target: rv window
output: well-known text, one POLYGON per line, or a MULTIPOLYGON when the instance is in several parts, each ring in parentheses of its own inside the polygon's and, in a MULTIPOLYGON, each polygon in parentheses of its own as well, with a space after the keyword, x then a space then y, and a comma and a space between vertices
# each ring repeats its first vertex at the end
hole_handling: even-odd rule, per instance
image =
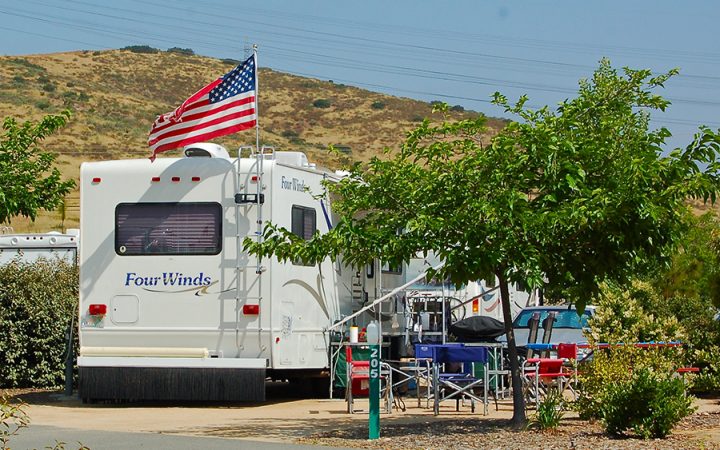
POLYGON ((292 232, 305 240, 310 240, 315 232, 316 230, 316 213, 315 209, 294 205, 292 207, 292 232))
POLYGON ((222 220, 222 209, 220 203, 121 203, 116 208, 115 250, 117 254, 124 256, 137 255, 215 255, 221 252, 222 220))
MULTIPOLYGON (((310 240, 316 231, 316 213, 315 209, 301 206, 293 205, 291 212, 291 229, 292 233, 305 240, 310 240)), ((293 265, 309 265, 300 260, 293 260, 293 265)))
POLYGON ((402 265, 391 265, 388 263, 383 263, 382 266, 382 273, 393 274, 402 274, 402 265))

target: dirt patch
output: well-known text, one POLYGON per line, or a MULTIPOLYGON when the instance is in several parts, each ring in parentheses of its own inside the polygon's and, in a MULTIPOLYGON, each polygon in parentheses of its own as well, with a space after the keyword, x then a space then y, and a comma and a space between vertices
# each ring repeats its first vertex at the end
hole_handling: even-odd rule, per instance
POLYGON ((634 438, 611 438, 605 435, 598 423, 591 423, 577 419, 566 419, 556 432, 544 432, 535 430, 513 431, 507 419, 492 419, 486 420, 470 419, 402 425, 388 424, 381 426, 381 438, 373 441, 367 439, 367 427, 358 427, 315 434, 298 439, 299 443, 343 447, 396 449, 415 448, 472 449, 593 449, 677 449, 720 448, 717 432, 720 428, 720 413, 711 413, 700 417, 692 416, 677 427, 683 432, 676 433, 665 439, 646 440, 634 438))

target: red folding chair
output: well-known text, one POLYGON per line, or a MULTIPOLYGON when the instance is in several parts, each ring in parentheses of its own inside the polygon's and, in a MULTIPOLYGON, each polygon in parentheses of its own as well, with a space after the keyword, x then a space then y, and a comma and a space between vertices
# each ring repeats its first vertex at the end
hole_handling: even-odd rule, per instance
MULTIPOLYGON (((351 414, 355 412, 354 405, 354 397, 369 397, 370 362, 363 360, 354 360, 352 356, 352 346, 346 346, 346 378, 347 382, 346 391, 347 411, 351 414)), ((381 391, 381 397, 385 398, 385 406, 387 412, 391 412, 392 398, 391 388, 392 384, 390 371, 385 363, 381 363, 380 371, 381 391)))
POLYGON ((563 360, 558 358, 532 358, 525 361, 523 368, 523 374, 526 384, 526 392, 529 398, 528 400, 534 402, 537 410, 539 406, 541 396, 546 393, 556 384, 559 392, 562 392, 565 383, 569 374, 563 370, 563 360))
POLYGON ((574 399, 577 399, 577 393, 575 388, 577 385, 577 379, 578 375, 577 366, 578 347, 576 343, 559 343, 557 349, 557 358, 563 360, 562 370, 567 373, 567 375, 564 381, 563 387, 569 389, 572 393, 574 399))

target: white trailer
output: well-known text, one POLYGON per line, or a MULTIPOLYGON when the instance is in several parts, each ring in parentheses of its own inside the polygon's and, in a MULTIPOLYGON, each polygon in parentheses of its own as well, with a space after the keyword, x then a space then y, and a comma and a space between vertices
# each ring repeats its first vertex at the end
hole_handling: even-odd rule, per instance
MULTIPOLYGON (((425 298, 448 298, 451 320, 458 320, 472 316, 484 316, 503 321, 499 284, 496 278, 490 283, 484 280, 478 280, 460 285, 456 285, 448 280, 442 282, 434 280, 428 281, 421 279, 408 287, 409 294, 419 299, 425 298)), ((532 290, 513 282, 509 287, 511 314, 513 318, 524 308, 530 306, 537 306, 539 299, 537 290, 532 290)), ((439 264, 440 259, 431 254, 427 257, 412 259, 407 268, 407 278, 411 279, 425 272, 427 268, 439 264)))
POLYGON ((74 265, 77 261, 77 252, 79 237, 79 230, 71 229, 66 233, 55 232, 22 234, 0 234, 0 265, 6 264, 14 260, 26 262, 33 262, 39 259, 56 260, 61 260, 74 265))
POLYGON ((304 154, 296 152, 271 152, 232 160, 223 147, 204 143, 185 150, 185 157, 84 163, 81 168, 81 232, 84 240, 80 252, 80 354, 78 358, 80 397, 86 401, 102 399, 201 400, 263 400, 265 379, 319 378, 328 372, 329 325, 352 312, 353 285, 367 284, 353 279, 354 274, 328 261, 307 267, 298 261, 280 264, 276 259, 259 260, 242 251, 242 240, 248 236, 260 236, 267 221, 285 227, 306 240, 316 231, 326 232, 331 225, 328 204, 312 195, 322 192, 321 180, 334 176, 309 164, 304 154))

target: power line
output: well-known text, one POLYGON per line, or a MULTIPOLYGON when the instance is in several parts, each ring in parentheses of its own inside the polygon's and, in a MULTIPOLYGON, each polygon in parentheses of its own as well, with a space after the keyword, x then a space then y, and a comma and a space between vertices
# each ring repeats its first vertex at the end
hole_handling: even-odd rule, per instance
MULTIPOLYGON (((232 49, 240 51, 240 47, 228 44, 227 35, 219 36, 206 32, 209 26, 216 28, 222 23, 241 20, 246 31, 248 24, 259 27, 257 34, 269 36, 266 55, 269 61, 280 59, 377 75, 388 74, 455 83, 550 92, 571 95, 577 91, 564 86, 517 81, 492 77, 467 75, 470 71, 429 70, 427 62, 441 60, 445 66, 481 67, 486 70, 514 71, 529 75, 545 72, 566 76, 576 76, 577 71, 595 68, 590 66, 533 58, 521 58, 486 53, 466 51, 397 42, 396 34, 416 35, 424 30, 411 27, 392 27, 355 21, 344 21, 309 15, 302 16, 317 23, 341 26, 352 22, 354 28, 365 31, 369 28, 393 35, 393 40, 372 39, 341 33, 314 30, 248 18, 247 12, 270 16, 274 12, 257 8, 244 9, 244 16, 240 18, 225 10, 220 14, 203 4, 202 10, 174 7, 170 10, 186 14, 185 18, 168 14, 167 5, 156 2, 142 1, 144 12, 74 0, 67 0, 62 7, 38 1, 27 0, 23 4, 31 3, 78 13, 70 20, 55 17, 44 12, 24 14, 16 8, 0 12, 46 23, 50 23, 100 36, 116 38, 121 35, 145 44, 148 37, 172 44, 200 45, 213 51, 232 49), (150 33, 143 29, 128 29, 84 23, 80 18, 83 14, 121 21, 140 27, 147 25, 154 31, 150 33), (298 41, 313 42, 313 48, 324 48, 334 51, 351 49, 353 54, 367 54, 371 57, 360 60, 317 52, 308 52, 298 41), (157 14, 147 11, 147 4, 164 8, 164 14, 157 14), (102 8, 101 12, 80 8, 71 8, 66 4, 83 5, 95 8, 102 8), (381 62, 380 57, 391 56, 393 63, 381 62), (180 23, 184 32, 180 36, 176 32, 180 23), (401 59, 414 62, 410 64, 395 63, 401 59), (210 17, 212 21, 198 20, 197 17, 210 17), (157 30, 168 30, 171 34, 159 34, 157 30), (120 14, 110 14, 106 11, 114 11, 120 14), (193 36, 189 40, 182 36, 193 36)), ((681 74, 676 80, 692 88, 719 89, 720 77, 708 75, 681 74)), ((581 44, 565 44, 551 41, 511 39, 514 44, 537 48, 554 45, 563 50, 583 48, 581 44)), ((686 98, 673 96, 669 98, 673 103, 710 107, 720 106, 720 102, 708 99, 686 98)), ((488 41, 502 37, 453 32, 444 32, 443 36, 457 40, 473 39, 484 36, 488 41)), ((434 96, 485 103, 489 101, 477 97, 436 93, 434 96)), ((17 32, 98 47, 96 44, 49 36, 29 31, 9 29, 17 32)), ((719 55, 699 52, 680 52, 680 56, 691 58, 702 57, 712 61, 719 55)), ((656 50, 624 47, 621 50, 652 56, 656 50)), ((404 89, 390 88, 400 92, 422 92, 404 89)), ((356 85, 374 86, 370 83, 351 82, 356 85)), ((295 20, 297 15, 284 14, 287 18, 295 20)), ((302 74, 291 69, 290 73, 302 74)))

